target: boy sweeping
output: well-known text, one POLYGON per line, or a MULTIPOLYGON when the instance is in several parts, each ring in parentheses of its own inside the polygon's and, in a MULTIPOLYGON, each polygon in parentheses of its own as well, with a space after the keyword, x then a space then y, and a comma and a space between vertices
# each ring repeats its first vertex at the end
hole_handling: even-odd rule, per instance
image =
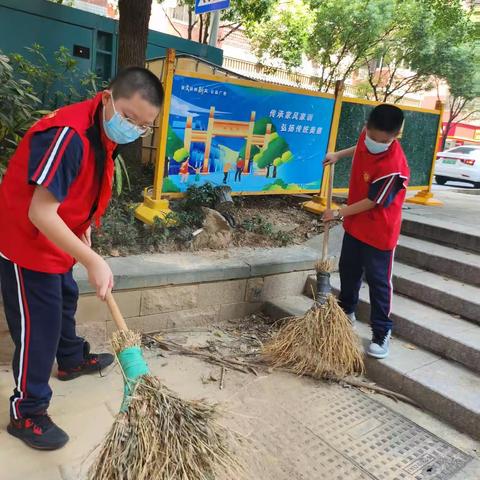
POLYGON ((343 218, 345 232, 340 261, 341 292, 339 299, 341 305, 354 324, 362 278, 364 273, 370 290, 372 341, 367 351, 368 355, 377 358, 385 358, 389 353, 389 343, 392 327, 390 316, 392 299, 392 271, 395 248, 400 234, 402 209, 410 173, 405 155, 399 142, 396 138, 401 130, 404 119, 402 110, 392 105, 382 104, 373 109, 356 146, 342 151, 327 154, 325 164, 334 164, 340 159, 353 156, 353 160, 347 205, 337 210, 327 210, 323 217, 324 221, 343 218))
POLYGON ((30 128, 14 153, 0 187, 0 278, 6 318, 15 347, 13 370, 16 385, 10 401, 11 420, 7 431, 33 448, 51 450, 62 447, 68 440, 67 434, 54 423, 46 413, 52 394, 48 383, 55 357, 58 364, 58 379, 70 380, 87 373, 96 372, 112 363, 113 355, 91 353, 88 342, 76 335, 75 318, 78 296, 78 288, 72 276, 72 268, 77 260, 87 269, 89 281, 102 300, 113 286, 113 274, 106 262, 92 250, 90 236, 92 220, 98 223, 109 202, 113 176, 115 151, 118 144, 126 144, 150 133, 163 101, 163 90, 160 82, 150 71, 132 66, 122 71, 106 90, 90 100, 62 108, 43 118, 30 128))

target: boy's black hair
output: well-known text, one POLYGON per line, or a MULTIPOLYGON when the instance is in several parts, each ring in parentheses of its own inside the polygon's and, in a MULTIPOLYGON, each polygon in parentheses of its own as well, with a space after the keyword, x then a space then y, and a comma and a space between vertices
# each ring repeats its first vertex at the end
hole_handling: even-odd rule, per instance
POLYGON ((133 66, 122 69, 115 78, 111 81, 110 86, 114 99, 121 98, 131 98, 137 91, 141 96, 144 99, 154 106, 159 107, 162 105, 164 97, 164 91, 160 80, 150 71, 145 68, 133 66))
POLYGON ((404 119, 403 111, 399 108, 393 105, 385 104, 381 104, 374 108, 370 114, 367 124, 367 128, 371 128, 392 134, 397 134, 401 130, 404 119))

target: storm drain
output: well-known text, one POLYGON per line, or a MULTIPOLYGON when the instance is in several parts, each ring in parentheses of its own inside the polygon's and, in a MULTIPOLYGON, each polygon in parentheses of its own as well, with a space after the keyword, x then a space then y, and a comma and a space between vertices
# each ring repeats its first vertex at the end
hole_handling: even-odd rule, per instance
POLYGON ((471 461, 472 457, 446 442, 404 417, 356 390, 343 390, 327 393, 323 390, 317 392, 307 399, 303 400, 301 407, 291 412, 298 421, 307 422, 311 431, 346 458, 380 480, 448 480, 471 461))
POLYGON ((277 383, 277 399, 262 399, 262 392, 249 391, 241 403, 248 407, 249 421, 238 423, 239 430, 246 434, 248 439, 245 452, 249 452, 249 462, 252 466, 252 457, 258 459, 248 478, 271 480, 449 480, 472 460, 470 456, 361 392, 336 386, 317 388, 311 384, 309 389, 299 385, 298 391, 286 391, 277 383))

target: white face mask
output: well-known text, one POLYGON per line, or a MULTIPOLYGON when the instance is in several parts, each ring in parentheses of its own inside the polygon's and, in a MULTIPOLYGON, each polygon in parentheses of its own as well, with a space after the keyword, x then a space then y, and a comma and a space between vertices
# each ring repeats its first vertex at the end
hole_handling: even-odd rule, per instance
POLYGON ((365 145, 369 152, 373 154, 378 154, 386 152, 390 146, 393 142, 393 139, 391 142, 387 143, 380 143, 373 140, 367 135, 366 134, 365 141, 365 145))

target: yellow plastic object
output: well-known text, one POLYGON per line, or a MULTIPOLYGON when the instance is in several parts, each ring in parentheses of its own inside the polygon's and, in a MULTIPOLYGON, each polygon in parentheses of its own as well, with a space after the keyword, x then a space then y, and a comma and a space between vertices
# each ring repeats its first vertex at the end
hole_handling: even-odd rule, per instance
MULTIPOLYGON (((327 186, 329 183, 330 173, 330 169, 326 169, 323 176, 320 191, 317 195, 314 195, 311 200, 302 204, 302 208, 314 214, 322 214, 327 208, 327 186)), ((334 151, 337 139, 341 111, 344 86, 343 81, 337 81, 335 88, 335 103, 332 120, 332 127, 329 139, 328 148, 328 152, 334 151)), ((339 206, 332 202, 330 208, 338 210, 339 206)))
MULTIPOLYGON (((136 218, 147 224, 152 225, 157 217, 164 220, 171 212, 169 205, 169 201, 163 198, 156 200, 148 194, 146 189, 144 196, 144 201, 136 208, 135 213, 136 218)), ((168 224, 174 224, 174 221, 172 219, 168 219, 168 224)))
MULTIPOLYGON (((427 206, 443 206, 443 202, 433 198, 432 188, 432 184, 434 175, 435 165, 439 144, 438 140, 434 149, 431 166, 430 177, 429 183, 426 189, 420 191, 413 197, 406 199, 406 202, 416 204, 427 206)), ((440 138, 442 131, 442 121, 444 109, 443 103, 439 100, 438 100, 435 107, 439 112, 439 117, 438 130, 437 137, 440 138)))
POLYGON ((406 199, 406 203, 417 204, 427 206, 443 206, 443 202, 434 198, 432 192, 428 190, 421 190, 413 197, 406 199))
MULTIPOLYGON (((314 195, 311 200, 306 202, 301 205, 303 209, 315 214, 320 214, 324 213, 327 208, 327 201, 326 197, 319 195, 314 195)), ((331 204, 332 209, 338 209, 341 207, 337 204, 333 202, 331 204)))

